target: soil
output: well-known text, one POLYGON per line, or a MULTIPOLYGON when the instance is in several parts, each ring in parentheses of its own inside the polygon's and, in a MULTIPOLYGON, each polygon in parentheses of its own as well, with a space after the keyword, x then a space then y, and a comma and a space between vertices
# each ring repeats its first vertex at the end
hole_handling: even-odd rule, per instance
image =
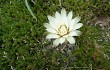
POLYGON ((89 24, 93 24, 101 26, 99 27, 110 29, 110 17, 97 17, 87 22, 89 24))

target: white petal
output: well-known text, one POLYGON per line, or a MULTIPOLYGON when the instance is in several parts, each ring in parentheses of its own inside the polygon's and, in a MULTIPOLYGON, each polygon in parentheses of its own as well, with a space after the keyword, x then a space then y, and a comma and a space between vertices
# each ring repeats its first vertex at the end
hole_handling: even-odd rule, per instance
POLYGON ((81 18, 82 17, 78 16, 76 17, 73 19, 72 19, 70 24, 73 25, 79 22, 81 18))
POLYGON ((51 28, 47 28, 46 30, 51 33, 53 33, 57 34, 57 31, 55 29, 51 28))
POLYGON ((57 27, 55 23, 56 22, 49 22, 51 27, 52 28, 56 29, 57 27))
POLYGON ((56 18, 60 20, 61 20, 61 16, 60 13, 56 12, 55 15, 56 18))
POLYGON ((68 40, 70 44, 75 44, 75 39, 72 37, 67 37, 67 41, 68 40))
POLYGON ((75 24, 73 28, 73 30, 75 30, 80 28, 84 25, 81 23, 77 23, 79 24, 75 24))
POLYGON ((62 17, 66 17, 66 10, 63 8, 61 11, 61 15, 62 17))
POLYGON ((60 42, 59 43, 59 38, 58 38, 54 40, 53 44, 56 46, 58 46, 60 42))
MULTIPOLYGON (((57 27, 56 22, 56 18, 52 17, 53 16, 48 16, 49 22, 49 23, 51 27, 52 28, 56 29, 57 27)), ((58 19, 58 21, 59 21, 59 20, 58 19)))
POLYGON ((59 38, 61 36, 54 34, 49 34, 45 37, 48 39, 55 38, 59 38))
POLYGON ((75 31, 72 31, 67 35, 72 36, 77 36, 81 35, 81 31, 77 30, 73 30, 75 31))
POLYGON ((69 32, 73 30, 73 25, 71 24, 69 24, 69 32))
POLYGON ((63 8, 61 11, 61 16, 63 23, 62 21, 63 25, 65 23, 67 22, 66 12, 67 11, 63 8), (66 21, 66 22, 65 22, 65 21, 66 21))
POLYGON ((74 27, 74 25, 78 23, 80 21, 81 17, 79 16, 78 16, 73 19, 71 21, 69 25, 69 31, 72 31, 74 27))
POLYGON ((67 35, 69 34, 65 35, 62 37, 66 38, 70 35, 67 35))
POLYGON ((69 22, 71 21, 72 17, 72 12, 73 11, 69 12, 67 17, 69 22))
POLYGON ((63 38, 62 36, 59 40, 60 43, 62 44, 65 40, 64 36, 63 38))
POLYGON ((44 23, 44 25, 46 28, 50 28, 51 27, 49 23, 44 23))
POLYGON ((56 12, 55 15, 55 25, 54 26, 56 29, 59 24, 60 24, 62 19, 61 20, 61 16, 60 13, 56 12), (55 26, 56 26, 56 27, 55 27, 55 26))
POLYGON ((47 16, 49 21, 50 22, 54 22, 55 20, 55 18, 51 16, 47 16))

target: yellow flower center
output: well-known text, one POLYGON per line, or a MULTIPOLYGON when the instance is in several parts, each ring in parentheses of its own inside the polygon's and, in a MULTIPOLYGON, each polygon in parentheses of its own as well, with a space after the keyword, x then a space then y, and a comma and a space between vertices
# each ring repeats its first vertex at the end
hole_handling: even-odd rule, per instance
POLYGON ((67 29, 66 25, 61 25, 58 30, 59 35, 63 36, 67 34, 68 33, 68 29, 67 29))

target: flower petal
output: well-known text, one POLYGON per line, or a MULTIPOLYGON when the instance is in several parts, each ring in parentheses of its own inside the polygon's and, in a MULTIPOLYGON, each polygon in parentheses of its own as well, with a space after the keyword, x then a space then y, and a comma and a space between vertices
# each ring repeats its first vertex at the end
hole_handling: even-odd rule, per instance
POLYGON ((46 30, 51 33, 53 33, 57 34, 57 31, 55 29, 51 28, 47 28, 46 30))
POLYGON ((79 16, 75 17, 74 20, 73 18, 69 24, 69 31, 72 31, 74 27, 74 25, 78 23, 80 21, 81 17, 79 16))
POLYGON ((61 20, 61 16, 60 13, 56 12, 55 15, 55 23, 54 27, 57 29, 57 26, 59 26, 59 23, 60 25, 62 18, 61 20), (56 27, 55 27, 55 26, 56 26, 56 27))
POLYGON ((66 17, 66 10, 63 8, 61 11, 61 15, 62 17, 66 17))
POLYGON ((51 27, 49 23, 44 23, 44 25, 46 28, 50 28, 51 27))
MULTIPOLYGON (((57 21, 55 20, 60 21, 55 18, 51 16, 47 16, 49 21, 49 23, 51 27, 52 28, 56 29, 57 27, 56 22, 57 21)), ((57 14, 58 16, 58 13, 57 14)))
POLYGON ((77 30, 73 30, 75 31, 72 31, 67 35, 72 36, 77 36, 81 35, 81 31, 77 30))
POLYGON ((68 29, 68 24, 66 14, 66 10, 63 8, 61 11, 61 19, 59 23, 59 25, 66 25, 68 29))
POLYGON ((45 37, 48 39, 55 38, 59 38, 61 36, 54 34, 49 34, 45 37))
POLYGON ((62 37, 66 38, 70 35, 67 35, 69 34, 65 35, 62 37))
POLYGON ((58 46, 60 42, 59 43, 59 38, 58 38, 54 40, 53 45, 58 46))
POLYGON ((47 16, 49 21, 52 22, 56 21, 55 20, 55 18, 49 15, 50 16, 47 16))
POLYGON ((81 18, 82 17, 79 16, 75 17, 75 18, 71 20, 70 24, 74 25, 75 24, 79 22, 81 18))
POLYGON ((56 29, 57 27, 55 23, 56 22, 49 22, 51 27, 52 28, 56 29))
POLYGON ((62 36, 59 40, 60 43, 62 44, 65 40, 64 36, 63 38, 62 36))
POLYGON ((73 30, 73 25, 71 24, 69 24, 69 32, 73 30))
POLYGON ((67 41, 68 40, 70 44, 75 44, 75 39, 72 37, 67 37, 67 41))
POLYGON ((81 23, 77 23, 79 24, 75 24, 73 27, 73 30, 75 30, 80 28, 84 25, 81 23))
POLYGON ((61 20, 61 16, 60 13, 56 12, 55 14, 55 18, 59 20, 61 20))
POLYGON ((73 11, 69 12, 67 17, 69 22, 71 21, 72 17, 72 12, 73 11))

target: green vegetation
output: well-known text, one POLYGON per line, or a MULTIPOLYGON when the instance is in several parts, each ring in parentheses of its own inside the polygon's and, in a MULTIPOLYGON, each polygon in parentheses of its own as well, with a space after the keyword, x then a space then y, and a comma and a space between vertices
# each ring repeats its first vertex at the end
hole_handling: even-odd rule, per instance
MULTIPOLYGON (((27 70, 61 70, 67 69, 78 70, 82 70, 84 69, 80 68, 79 69, 76 67, 90 67, 88 70, 92 69, 96 70, 100 69, 105 70, 110 70, 110 31, 106 28, 102 29, 102 27, 93 25, 96 23, 90 24, 92 25, 87 24, 87 21, 89 21, 97 17, 101 17, 104 18, 102 16, 106 17, 110 16, 110 1, 108 0, 61 0, 61 4, 60 6, 59 0, 37 0, 37 2, 32 2, 35 1, 28 0, 28 2, 31 8, 37 19, 37 21, 33 18, 27 9, 23 0, 0 0, 0 70, 27 70), (76 37, 76 43, 75 45, 65 44, 59 46, 55 48, 52 47, 52 42, 45 39, 45 38, 47 34, 45 28, 42 23, 48 22, 47 17, 47 15, 53 15, 57 11, 61 12, 59 11, 63 8, 65 8, 69 13, 69 11, 73 11, 73 17, 75 17, 78 15, 82 16, 81 22, 85 25, 79 30, 82 31, 82 35, 78 37, 76 37), (63 50, 61 48, 65 47, 63 50)), ((88 69, 85 68, 84 70, 88 69)))

